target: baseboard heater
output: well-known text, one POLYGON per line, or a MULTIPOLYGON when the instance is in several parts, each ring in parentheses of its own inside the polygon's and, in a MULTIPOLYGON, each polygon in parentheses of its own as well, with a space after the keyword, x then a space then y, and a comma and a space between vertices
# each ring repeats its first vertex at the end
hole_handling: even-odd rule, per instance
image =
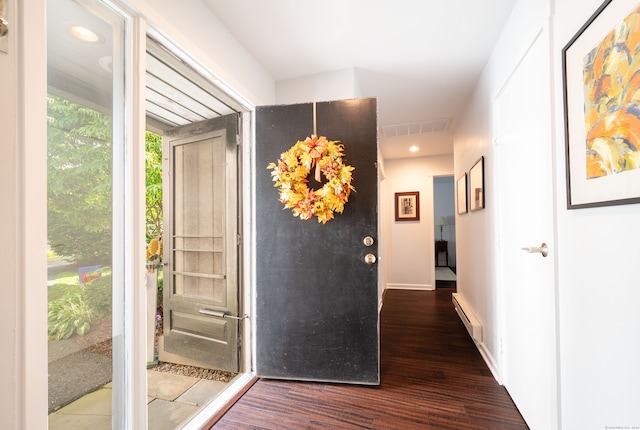
POLYGON ((457 293, 452 293, 452 299, 455 309, 470 335, 474 341, 478 344, 482 342, 482 327, 478 319, 473 314, 461 295, 457 293))

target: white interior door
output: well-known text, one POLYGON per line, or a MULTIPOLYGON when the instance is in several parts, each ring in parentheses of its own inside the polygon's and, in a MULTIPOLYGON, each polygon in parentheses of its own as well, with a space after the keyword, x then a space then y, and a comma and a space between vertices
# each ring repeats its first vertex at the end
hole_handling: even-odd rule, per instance
POLYGON ((554 275, 553 209, 550 116, 550 101, 548 32, 541 30, 496 98, 497 119, 499 220, 500 230, 500 271, 503 318, 501 326, 502 358, 501 374, 504 384, 529 426, 534 429, 557 429, 556 373, 554 275), (548 247, 549 256, 545 257, 535 249, 530 253, 522 249, 540 247, 544 242, 548 247))

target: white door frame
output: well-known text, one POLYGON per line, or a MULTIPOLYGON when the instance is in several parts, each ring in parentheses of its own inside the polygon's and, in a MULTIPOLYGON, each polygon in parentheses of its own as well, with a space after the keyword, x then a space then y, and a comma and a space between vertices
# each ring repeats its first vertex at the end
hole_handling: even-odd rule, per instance
POLYGON ((0 355, 0 379, 7 382, 0 395, 0 415, 7 427, 31 430, 47 428, 47 317, 47 292, 45 287, 47 276, 46 247, 46 182, 47 178, 46 109, 46 34, 44 0, 5 0, 5 17, 8 23, 9 32, 6 38, 7 53, 0 53, 0 91, 2 101, 0 107, 0 128, 2 132, 2 157, 0 173, 0 187, 3 209, 0 213, 0 230, 4 243, 0 253, 0 267, 6 282, 0 307, 0 331, 3 340, 8 347, 8 353, 0 355), (26 55, 38 51, 43 55, 26 55))
MULTIPOLYGON (((46 196, 47 182, 46 96, 47 92, 46 59, 46 2, 42 0, 5 0, 10 30, 8 45, 9 54, 0 54, 0 69, 9 78, 0 83, 0 90, 4 97, 0 121, 7 144, 6 173, 13 180, 4 183, 2 188, 9 211, 0 214, 0 221, 12 234, 6 235, 6 253, 14 257, 1 261, 10 286, 3 304, 0 329, 12 346, 13 354, 7 354, 0 358, 2 380, 10 381, 0 398, 0 412, 9 426, 29 430, 47 429, 48 388, 46 289, 47 270, 46 257, 47 219, 46 196)), ((117 377, 121 382, 124 394, 114 402, 114 410, 122 413, 117 427, 127 429, 147 428, 146 398, 147 392, 146 378, 145 317, 146 302, 144 261, 144 147, 130 142, 143 142, 145 129, 145 75, 144 58, 147 22, 124 2, 114 0, 110 3, 129 17, 127 47, 125 51, 127 80, 125 87, 129 100, 126 110, 125 130, 126 152, 120 157, 131 162, 123 166, 122 183, 124 212, 120 214, 124 265, 122 269, 126 288, 122 297, 125 315, 121 330, 126 365, 117 377)), ((252 135, 254 105, 166 38, 158 28, 149 28, 148 33, 168 47, 173 47, 185 61, 216 81, 218 86, 246 109, 243 119, 242 177, 243 213, 243 282, 245 303, 251 303, 251 292, 255 285, 252 250, 255 234, 253 230, 252 135)), ((203 410, 189 427, 194 427, 233 397, 241 388, 230 387, 218 401, 203 410)), ((248 372, 233 385, 244 387, 253 377, 248 372)), ((252 369, 251 348, 245 348, 246 371, 252 369)), ((251 323, 246 325, 245 346, 252 345, 251 323)))
MULTIPOLYGON (((241 112, 239 121, 241 125, 240 136, 241 145, 238 155, 240 159, 238 177, 239 187, 238 196, 240 208, 239 214, 242 218, 240 228, 242 253, 239 257, 240 268, 238 274, 239 286, 241 290, 239 299, 243 304, 242 313, 248 316, 248 323, 242 325, 241 333, 242 343, 240 363, 241 374, 219 395, 209 404, 200 409, 199 413, 189 422, 186 428, 200 429, 208 424, 211 418, 217 416, 256 380, 254 370, 255 352, 255 322, 253 318, 255 306, 254 298, 255 284, 255 212, 254 208, 255 194, 255 174, 253 164, 255 135, 254 122, 256 106, 178 44, 155 25, 147 23, 146 33, 163 47, 179 58, 204 77, 208 77, 213 84, 236 102, 241 112)), ((145 52, 146 47, 142 47, 140 52, 145 52)), ((144 183, 142 183, 142 191, 144 194, 144 183)))

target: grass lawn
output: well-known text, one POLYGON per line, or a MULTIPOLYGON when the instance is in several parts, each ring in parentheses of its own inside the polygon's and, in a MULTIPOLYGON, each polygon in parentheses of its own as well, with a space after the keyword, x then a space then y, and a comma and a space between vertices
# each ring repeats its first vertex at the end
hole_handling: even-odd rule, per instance
POLYGON ((57 277, 54 285, 50 286, 48 290, 48 301, 50 302, 54 300, 63 296, 66 292, 77 290, 81 290, 81 287, 79 283, 78 272, 61 272, 57 277))

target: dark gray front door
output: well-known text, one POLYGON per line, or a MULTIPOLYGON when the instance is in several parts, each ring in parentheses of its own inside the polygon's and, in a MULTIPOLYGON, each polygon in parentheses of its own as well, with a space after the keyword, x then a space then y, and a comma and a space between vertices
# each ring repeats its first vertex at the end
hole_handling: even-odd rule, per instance
POLYGON ((164 272, 164 347, 160 352, 160 360, 234 371, 238 371, 238 332, 238 281, 238 254, 237 121, 236 114, 177 128, 166 133, 163 139, 164 177, 165 238, 164 260, 167 265, 164 272))
MULTIPOLYGON (((375 98, 316 103, 315 123, 318 135, 341 142, 345 149, 345 163, 355 167, 352 184, 356 188, 345 205, 344 212, 325 224, 318 223, 317 219, 303 220, 296 217, 278 201, 279 190, 273 186, 268 164, 275 161, 299 140, 303 140, 314 132, 314 104, 304 104, 260 107, 256 113, 256 232, 257 238, 256 261, 256 370, 259 377, 369 384, 379 384, 378 265, 365 262, 366 254, 378 255, 377 108, 375 98), (368 246, 363 242, 368 235, 374 243, 368 246)), ((323 186, 314 181, 312 172, 309 177, 309 187, 317 189, 323 186)))

